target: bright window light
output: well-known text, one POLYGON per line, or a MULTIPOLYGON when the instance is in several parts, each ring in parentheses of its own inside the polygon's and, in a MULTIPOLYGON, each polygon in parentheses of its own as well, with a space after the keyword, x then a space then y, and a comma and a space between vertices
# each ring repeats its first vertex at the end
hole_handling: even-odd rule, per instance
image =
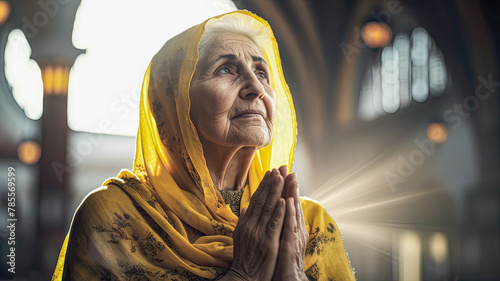
POLYGON ((400 235, 398 249, 399 247, 399 280, 404 281, 421 281, 421 254, 422 250, 421 241, 419 235, 414 231, 405 231, 400 235))
POLYGON ((156 0, 138 1, 109 0, 105 1, 91 0, 82 0, 76 15, 73 33, 73 43, 77 48, 85 49, 86 53, 78 57, 70 73, 68 95, 68 125, 73 130, 100 133, 135 136, 137 134, 140 91, 143 77, 150 60, 168 39, 210 17, 238 9, 231 0, 182 0, 156 0))
POLYGON ((9 33, 4 56, 5 60, 5 72, 8 83, 12 89, 13 97, 19 105, 24 111, 27 117, 33 120, 37 120, 42 116, 43 110, 43 84, 41 75, 41 71, 38 65, 34 60, 30 59, 31 53, 31 48, 23 32, 18 29, 14 29, 9 33))
POLYGON ((446 89, 448 75, 443 55, 425 29, 418 27, 413 30, 410 36, 405 33, 400 33, 396 35, 393 42, 374 55, 375 56, 366 69, 359 95, 358 114, 363 121, 370 121, 380 116, 387 114, 395 113, 399 110, 410 105, 411 101, 424 102, 428 99, 429 93, 436 97, 443 95, 446 89))

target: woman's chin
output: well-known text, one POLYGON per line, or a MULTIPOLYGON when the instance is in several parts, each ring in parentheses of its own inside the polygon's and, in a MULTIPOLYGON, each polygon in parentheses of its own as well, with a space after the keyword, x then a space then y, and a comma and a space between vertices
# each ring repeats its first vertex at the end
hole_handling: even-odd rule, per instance
POLYGON ((271 135, 267 130, 265 131, 261 129, 256 129, 258 130, 248 130, 246 135, 245 136, 241 138, 241 145, 247 147, 253 147, 258 149, 269 145, 271 141, 271 135))

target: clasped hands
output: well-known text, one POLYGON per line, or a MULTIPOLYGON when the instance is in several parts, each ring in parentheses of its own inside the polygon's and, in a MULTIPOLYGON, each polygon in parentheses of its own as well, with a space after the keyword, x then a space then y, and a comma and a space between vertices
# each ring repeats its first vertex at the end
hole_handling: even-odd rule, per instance
POLYGON ((257 190, 252 197, 248 208, 243 210, 240 216, 238 224, 233 234, 234 244, 234 255, 232 267, 223 279, 232 280, 257 280, 261 281, 274 280, 307 280, 304 269, 304 259, 305 251, 308 240, 308 232, 305 225, 304 217, 299 197, 298 185, 295 173, 289 174, 286 165, 266 173, 257 190))

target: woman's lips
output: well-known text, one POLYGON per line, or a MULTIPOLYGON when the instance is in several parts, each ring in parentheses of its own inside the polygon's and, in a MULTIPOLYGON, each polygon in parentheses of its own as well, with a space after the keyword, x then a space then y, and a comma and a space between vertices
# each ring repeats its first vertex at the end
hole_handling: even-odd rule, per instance
POLYGON ((247 114, 243 114, 236 117, 237 118, 256 118, 261 117, 263 116, 259 114, 249 113, 247 114))
POLYGON ((264 115, 260 112, 254 111, 250 111, 246 112, 243 112, 239 114, 238 114, 232 119, 237 118, 259 118, 259 117, 264 119, 264 115))

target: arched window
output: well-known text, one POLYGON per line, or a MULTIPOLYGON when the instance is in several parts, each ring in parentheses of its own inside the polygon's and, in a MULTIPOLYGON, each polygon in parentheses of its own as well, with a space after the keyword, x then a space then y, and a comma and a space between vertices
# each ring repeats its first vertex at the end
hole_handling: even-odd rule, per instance
POLYGON ((397 34, 391 44, 375 51, 371 62, 366 70, 360 90, 358 109, 359 116, 364 120, 369 121, 386 114, 394 113, 410 104, 412 100, 419 102, 425 102, 429 96, 439 97, 444 93, 447 82, 447 72, 443 55, 424 28, 418 27, 413 30, 410 35, 403 33, 397 34))
POLYGON ((43 88, 42 77, 40 68, 36 62, 30 58, 32 51, 24 33, 18 29, 14 29, 9 33, 4 53, 5 63, 5 73, 9 86, 12 90, 13 97, 19 105, 24 111, 27 117, 33 120, 38 120, 42 116, 43 110, 43 88))

